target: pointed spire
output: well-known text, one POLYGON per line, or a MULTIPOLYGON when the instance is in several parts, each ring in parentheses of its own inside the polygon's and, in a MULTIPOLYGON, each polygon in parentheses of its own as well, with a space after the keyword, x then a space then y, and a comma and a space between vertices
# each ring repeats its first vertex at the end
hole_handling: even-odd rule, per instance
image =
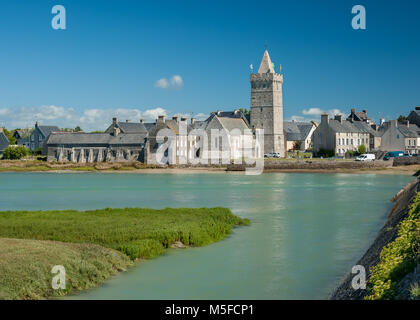
POLYGON ((272 62, 270 58, 269 54, 267 50, 265 50, 264 55, 259 68, 258 73, 274 73, 273 63, 272 62))

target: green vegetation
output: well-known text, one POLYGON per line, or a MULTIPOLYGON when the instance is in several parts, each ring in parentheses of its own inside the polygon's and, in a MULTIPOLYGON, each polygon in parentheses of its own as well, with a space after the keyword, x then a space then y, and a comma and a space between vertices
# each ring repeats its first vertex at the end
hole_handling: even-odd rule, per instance
POLYGON ((132 208, 83 211, 66 210, 62 211, 8 211, 0 212, 0 299, 37 299, 66 294, 73 291, 93 287, 108 277, 132 264, 132 260, 153 258, 161 254, 173 244, 180 242, 188 246, 203 246, 222 239, 231 233, 233 227, 249 224, 249 220, 235 216, 228 208, 186 208, 172 209, 168 208, 160 210, 132 208), (51 290, 51 268, 55 265, 63 265, 66 269, 66 290, 51 290))
POLYGON ((13 136, 15 130, 13 130, 11 131, 3 127, 3 131, 5 135, 8 139, 9 140, 9 144, 14 145, 17 143, 17 139, 13 136))
POLYGON ((367 149, 366 150, 366 146, 364 145, 360 145, 358 148, 358 153, 361 154, 365 154, 367 149))
POLYGON ((14 160, 18 160, 28 155, 29 155, 29 151, 26 147, 22 146, 10 146, 3 150, 3 159, 14 160))
POLYGON ((420 299, 420 288, 418 284, 414 284, 411 288, 410 290, 410 294, 412 299, 420 299))
POLYGON ((196 209, 188 208, 155 210, 151 209, 130 208, 120 209, 108 209, 88 211, 75 211, 71 210, 61 211, 14 211, 0 212, 0 237, 45 240, 53 240, 66 242, 87 243, 97 244, 124 252, 133 259, 140 258, 151 258, 164 252, 157 248, 157 242, 162 249, 169 247, 172 243, 179 241, 186 245, 195 246, 203 246, 222 239, 228 235, 234 226, 248 224, 249 220, 243 219, 233 215, 229 209, 223 208, 206 208, 196 209))
POLYGON ((407 274, 411 272, 420 261, 419 255, 420 241, 420 191, 413 202, 410 206, 408 216, 398 225, 398 237, 384 248, 380 254, 380 260, 378 264, 371 269, 372 274, 369 280, 371 287, 369 293, 365 298, 366 300, 387 299, 394 299, 396 296, 396 287, 399 281, 407 274))
POLYGON ((326 158, 335 157, 335 154, 334 150, 321 149, 316 153, 316 157, 321 157, 326 158))
POLYGON ((7 299, 40 299, 65 295, 72 292, 93 288, 110 276, 127 269, 132 263, 127 256, 114 250, 91 244, 81 244, 47 241, 16 239, 0 239, 0 300, 7 299), (51 285, 52 277, 51 268, 56 265, 64 265, 66 272, 66 289, 53 290, 51 285))

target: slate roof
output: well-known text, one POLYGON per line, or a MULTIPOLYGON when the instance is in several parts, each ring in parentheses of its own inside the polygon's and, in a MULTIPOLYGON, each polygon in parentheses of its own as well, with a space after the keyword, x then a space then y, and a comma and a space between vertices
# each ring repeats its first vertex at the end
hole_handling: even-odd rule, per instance
POLYGON ((348 120, 352 119, 356 121, 362 121, 369 120, 371 122, 373 121, 368 117, 367 113, 362 111, 363 112, 358 112, 353 109, 352 109, 350 114, 347 119, 348 120))
POLYGON ((120 145, 135 144, 142 144, 147 136, 147 134, 143 133, 121 133, 116 136, 109 133, 52 133, 47 141, 47 145, 84 145, 82 144, 91 145, 120 145))
POLYGON ((224 128, 230 132, 231 131, 234 129, 238 129, 243 133, 245 129, 249 129, 247 125, 243 119, 242 118, 238 118, 220 117, 218 115, 218 119, 224 128))
POLYGON ((361 121, 354 121, 352 124, 357 128, 361 131, 360 132, 368 133, 376 137, 379 137, 381 134, 377 131, 372 128, 367 122, 361 121))
POLYGON ((309 122, 284 121, 283 123, 283 127, 286 137, 287 141, 292 141, 305 140, 309 134, 313 126, 313 124, 309 122))
POLYGON ((59 132, 60 130, 60 128, 56 126, 52 126, 38 125, 37 127, 44 137, 48 137, 49 134, 53 132, 59 132))
POLYGON ((138 123, 132 122, 118 122, 118 126, 121 130, 122 133, 147 133, 147 130, 144 124, 139 122, 138 123))
POLYGON ((415 138, 419 137, 419 134, 417 133, 419 128, 417 126, 410 124, 408 128, 407 125, 398 124, 398 128, 401 133, 402 134, 406 137, 411 138, 415 138), (417 127, 417 130, 413 127, 417 127))
POLYGON ((333 119, 330 119, 329 121, 329 125, 331 129, 335 132, 354 133, 361 133, 362 131, 351 122, 347 120, 342 120, 341 122, 337 120, 333 119))
POLYGON ((31 129, 18 129, 20 130, 16 130, 14 135, 20 138, 21 139, 29 137, 31 133, 31 129))
POLYGON ((0 151, 1 151, 5 149, 9 146, 9 141, 8 139, 4 133, 5 132, 0 132, 0 151))

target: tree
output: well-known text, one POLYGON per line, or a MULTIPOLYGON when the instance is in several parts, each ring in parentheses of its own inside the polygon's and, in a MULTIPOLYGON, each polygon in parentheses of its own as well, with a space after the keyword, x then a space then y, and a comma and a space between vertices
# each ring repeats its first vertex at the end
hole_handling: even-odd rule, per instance
POLYGON ((403 122, 407 120, 407 117, 402 115, 400 115, 397 120, 399 121, 397 122, 403 122))
POLYGON ((359 146, 358 149, 359 154, 365 154, 366 152, 366 146, 362 144, 362 145, 359 146))
POLYGON ((13 147, 15 146, 8 146, 3 152, 3 159, 13 160, 17 160, 22 158, 28 155, 29 154, 29 150, 25 147, 23 146, 19 146, 13 147))
POLYGON ((301 141, 295 141, 293 145, 293 150, 300 150, 301 148, 301 141))
POLYGON ((7 138, 8 138, 9 142, 10 145, 14 145, 17 144, 17 140, 13 135, 15 130, 11 131, 7 130, 9 129, 3 128, 3 131, 7 138))
POLYGON ((76 126, 74 130, 74 132, 82 132, 83 131, 80 126, 76 126))

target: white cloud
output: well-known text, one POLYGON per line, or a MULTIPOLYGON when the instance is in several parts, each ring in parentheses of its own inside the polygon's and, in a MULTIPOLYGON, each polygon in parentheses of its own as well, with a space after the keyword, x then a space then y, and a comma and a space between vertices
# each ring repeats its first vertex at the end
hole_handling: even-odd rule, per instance
POLYGON ((24 128, 33 127, 36 121, 44 125, 56 125, 60 127, 72 128, 79 126, 86 131, 100 130, 104 130, 110 125, 113 117, 116 117, 121 121, 129 120, 133 122, 139 122, 141 118, 152 123, 160 115, 167 115, 168 111, 166 109, 159 107, 143 110, 132 108, 101 109, 97 108, 87 109, 83 111, 77 111, 72 108, 68 108, 59 106, 49 105, 50 106, 30 107, 21 107, 16 109, 6 108, 0 109, 0 126, 4 126, 10 129, 19 128, 24 128))
POLYGON ((338 114, 342 115, 346 114, 337 108, 324 110, 320 108, 316 107, 310 107, 310 108, 302 110, 301 115, 294 115, 290 117, 290 120, 300 121, 304 122, 311 121, 320 122, 321 115, 325 113, 328 113, 330 117, 332 117, 338 114))
POLYGON ((160 88, 165 89, 169 88, 170 84, 168 80, 165 78, 163 78, 156 81, 155 86, 156 87, 160 88))
POLYGON ((157 81, 156 80, 155 87, 163 89, 179 89, 183 87, 184 83, 182 77, 179 75, 173 75, 169 80, 165 78, 162 78, 157 81))

